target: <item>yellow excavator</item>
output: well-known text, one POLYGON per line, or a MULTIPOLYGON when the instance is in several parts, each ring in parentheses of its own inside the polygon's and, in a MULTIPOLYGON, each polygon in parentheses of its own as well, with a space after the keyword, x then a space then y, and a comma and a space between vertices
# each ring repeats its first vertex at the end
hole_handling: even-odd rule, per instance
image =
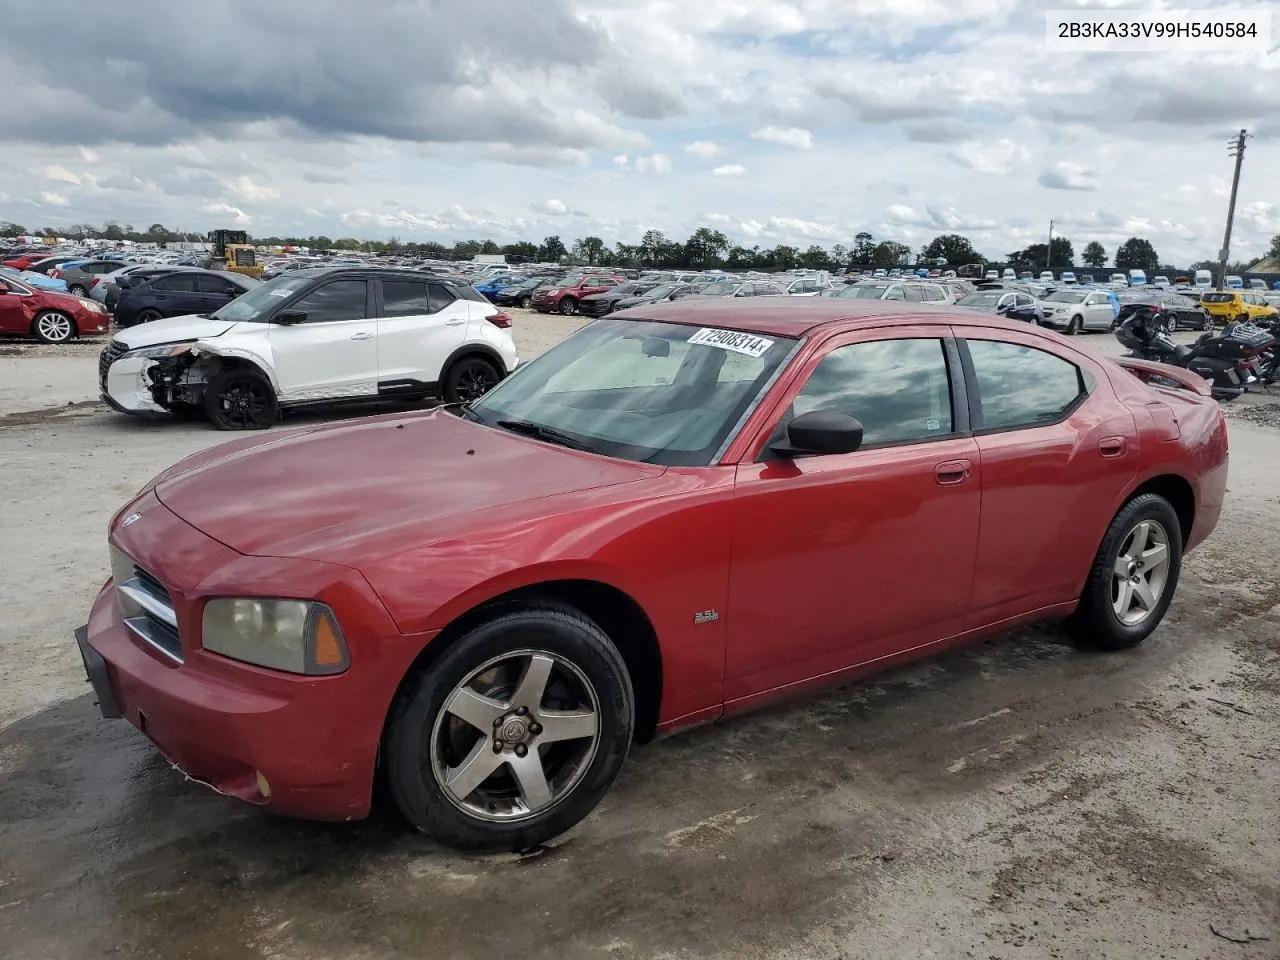
POLYGON ((264 267, 256 261, 255 247, 248 242, 248 234, 244 231, 219 229, 210 232, 207 237, 213 247, 209 265, 210 269, 231 271, 259 279, 264 271, 264 267))

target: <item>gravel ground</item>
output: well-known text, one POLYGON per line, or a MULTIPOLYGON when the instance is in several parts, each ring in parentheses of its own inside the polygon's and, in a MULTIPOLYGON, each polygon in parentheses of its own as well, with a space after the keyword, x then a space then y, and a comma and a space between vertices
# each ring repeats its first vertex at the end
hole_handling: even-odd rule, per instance
MULTIPOLYGON (((148 478, 182 456, 226 438, 200 425, 139 422, 107 412, 93 398, 96 347, 37 348, 14 358, 5 345, 0 402, 0 478, 9 500, 0 517, 0 564, 8 573, 0 657, 0 958, 7 960, 270 958, 274 960, 372 960, 386 958, 831 958, 1274 958, 1280 955, 1280 584, 1280 402, 1261 394, 1227 406, 1233 444, 1230 492, 1218 532, 1188 560, 1171 616, 1142 649, 1110 657, 1076 653, 1051 626, 1029 629, 805 701, 697 731, 636 751, 604 805, 560 843, 535 857, 466 857, 434 848, 385 815, 356 825, 314 825, 264 816, 184 781, 128 725, 98 721, 71 638, 107 570, 104 528, 111 513, 148 478), (45 383, 77 395, 46 403, 45 383)), ((515 327, 525 356, 555 342, 575 321, 520 314, 515 327)), ((1112 353, 1113 338, 1084 341, 1112 353)))

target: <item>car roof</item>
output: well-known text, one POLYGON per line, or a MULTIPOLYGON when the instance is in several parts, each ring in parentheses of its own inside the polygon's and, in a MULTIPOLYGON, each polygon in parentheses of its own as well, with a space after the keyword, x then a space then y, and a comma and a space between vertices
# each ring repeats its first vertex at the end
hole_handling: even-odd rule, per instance
POLYGON ((791 337, 804 336, 825 327, 874 327, 886 321, 919 319, 963 325, 998 326, 1011 330, 1028 331, 1028 324, 1010 321, 995 321, 985 314, 922 303, 861 299, 780 297, 753 299, 689 299, 639 305, 613 315, 619 319, 644 320, 739 330, 752 333, 791 337))

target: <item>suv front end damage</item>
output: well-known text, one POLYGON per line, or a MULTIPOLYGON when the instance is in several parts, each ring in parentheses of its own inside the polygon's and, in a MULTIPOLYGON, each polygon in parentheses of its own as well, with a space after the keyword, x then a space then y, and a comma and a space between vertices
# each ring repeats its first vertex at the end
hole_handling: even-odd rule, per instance
POLYGON ((220 355, 206 342, 194 340, 159 345, 124 351, 115 345, 109 346, 100 363, 100 391, 104 402, 117 411, 140 416, 159 416, 184 409, 197 408, 202 404, 207 383, 222 370, 242 361, 220 355))

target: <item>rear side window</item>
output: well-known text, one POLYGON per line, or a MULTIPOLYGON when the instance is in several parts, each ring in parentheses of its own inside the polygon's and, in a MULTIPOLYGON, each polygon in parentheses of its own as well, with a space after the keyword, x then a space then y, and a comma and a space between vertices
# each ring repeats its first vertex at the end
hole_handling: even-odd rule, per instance
POLYGON ((424 315, 431 312, 428 300, 428 283, 419 281, 391 280, 382 280, 383 300, 383 317, 396 317, 424 315))
POLYGON ((169 276, 162 276, 153 281, 151 285, 153 290, 167 292, 196 292, 196 277, 188 274, 176 274, 169 276))
MULTIPOLYGON (((451 289, 443 284, 435 283, 428 283, 429 313, 436 313, 454 303, 458 298, 451 289)), ((476 293, 477 297, 487 303, 487 299, 480 294, 476 293)))
POLYGON ((985 340, 967 340, 967 344, 976 375, 981 409, 981 429, 985 431, 1004 430, 1053 423, 1067 414, 1087 392, 1083 374, 1077 366, 1049 352, 1013 343, 985 340))

